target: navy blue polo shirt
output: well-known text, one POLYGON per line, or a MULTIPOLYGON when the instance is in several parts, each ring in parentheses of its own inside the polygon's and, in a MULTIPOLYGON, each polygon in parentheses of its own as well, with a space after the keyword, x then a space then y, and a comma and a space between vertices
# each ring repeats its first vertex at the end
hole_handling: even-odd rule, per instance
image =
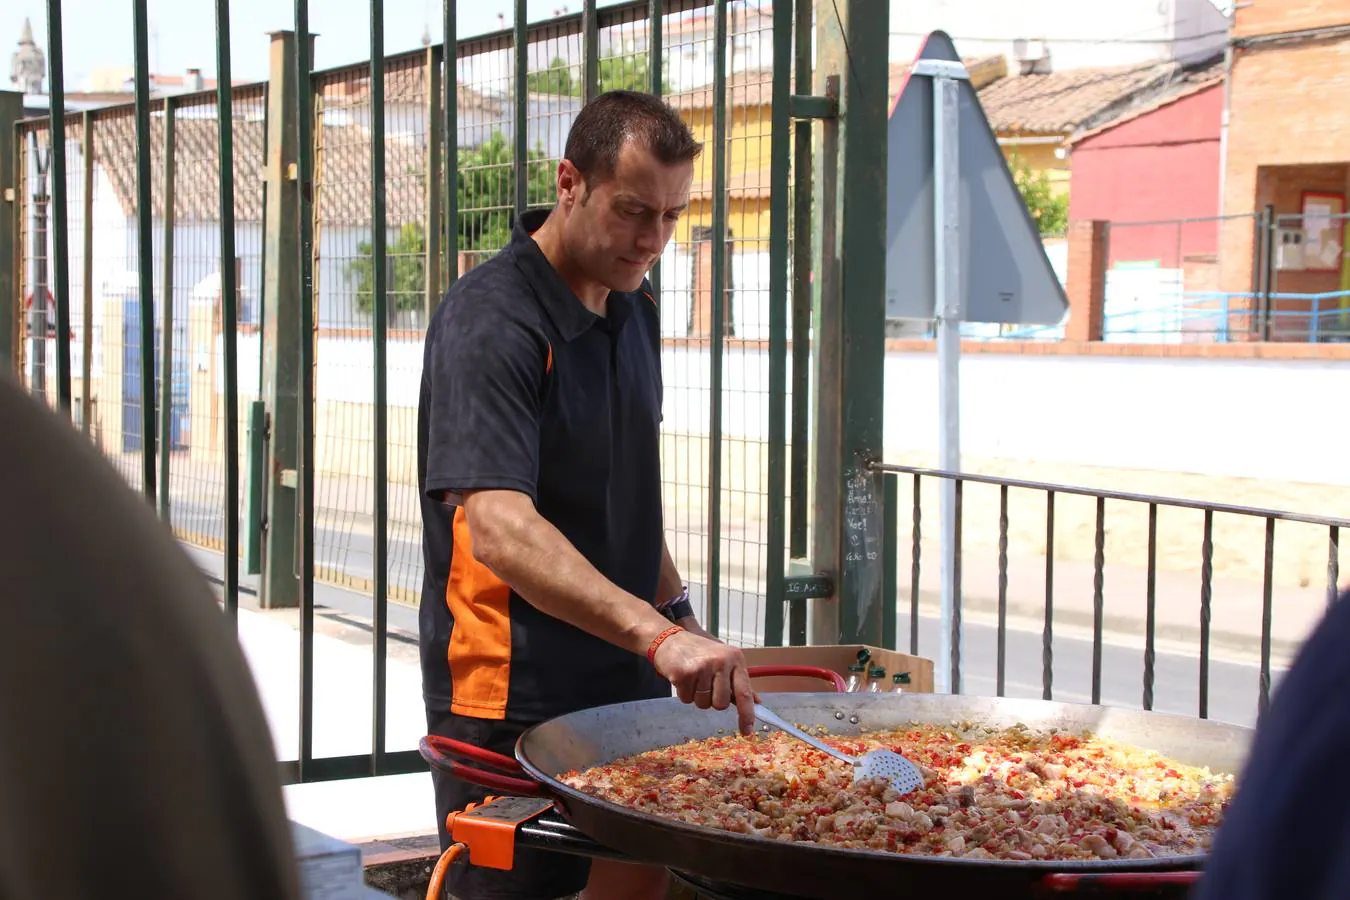
POLYGON ((420 617, 424 695, 428 708, 481 718, 538 721, 578 709, 671 694, 646 660, 537 610, 474 558, 466 519, 455 494, 472 489, 510 489, 528 494, 539 511, 609 580, 642 599, 655 602, 663 553, 659 434, 663 392, 658 311, 646 280, 635 294, 610 293, 604 317, 590 312, 553 268, 531 236, 549 214, 537 209, 519 218, 508 247, 457 280, 428 324, 419 405, 418 460, 425 572, 420 617))

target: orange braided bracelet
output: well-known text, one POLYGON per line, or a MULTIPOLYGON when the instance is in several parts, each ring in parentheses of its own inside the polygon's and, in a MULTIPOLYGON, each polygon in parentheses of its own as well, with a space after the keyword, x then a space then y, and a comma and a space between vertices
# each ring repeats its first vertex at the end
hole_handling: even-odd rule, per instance
POLYGON ((647 657, 650 662, 654 663, 654 657, 660 645, 670 637, 677 633, 686 630, 680 626, 673 625, 658 635, 652 642, 647 651, 647 657))

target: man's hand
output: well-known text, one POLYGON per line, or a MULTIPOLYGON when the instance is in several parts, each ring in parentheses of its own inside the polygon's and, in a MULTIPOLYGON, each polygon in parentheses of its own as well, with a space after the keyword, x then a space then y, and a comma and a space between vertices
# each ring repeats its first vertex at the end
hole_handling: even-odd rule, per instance
POLYGON ((755 720, 754 705, 756 701, 743 655, 740 650, 707 637, 685 631, 673 635, 660 645, 654 657, 654 665, 658 672, 675 686, 678 697, 682 702, 692 703, 701 709, 713 708, 722 711, 733 704, 737 707, 739 731, 747 735, 752 732, 755 720))

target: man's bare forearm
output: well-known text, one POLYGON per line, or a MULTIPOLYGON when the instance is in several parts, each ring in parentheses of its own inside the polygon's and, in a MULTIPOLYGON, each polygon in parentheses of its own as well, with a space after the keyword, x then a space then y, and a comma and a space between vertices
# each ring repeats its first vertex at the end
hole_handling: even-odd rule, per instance
POLYGON ((652 640, 671 624, 650 603, 627 592, 604 577, 552 524, 540 516, 527 496, 512 491, 485 491, 468 494, 464 502, 473 544, 473 555, 537 609, 611 643, 637 653, 645 653, 652 640))
POLYGON ((684 585, 677 567, 670 552, 668 542, 663 539, 663 557, 658 586, 658 594, 655 600, 658 605, 671 600, 680 595, 684 589, 684 585))

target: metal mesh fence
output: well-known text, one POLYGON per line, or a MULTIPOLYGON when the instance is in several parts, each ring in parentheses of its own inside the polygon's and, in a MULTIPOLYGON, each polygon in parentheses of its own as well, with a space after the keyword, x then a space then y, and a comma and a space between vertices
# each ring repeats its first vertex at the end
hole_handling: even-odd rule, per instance
MULTIPOLYGON (((203 93, 174 104, 173 298, 172 349, 174 387, 170 430, 170 514, 175 532, 183 539, 214 550, 223 551, 225 510, 242 510, 243 497, 225 503, 223 339, 221 324, 219 153, 215 95, 203 93)), ((248 404, 257 399, 260 391, 264 192, 262 175, 266 142, 266 92, 264 84, 235 90, 232 110, 236 276, 240 330, 237 341, 240 435, 246 434, 248 404)), ((241 440, 240 463, 242 472, 247 445, 241 440)))
MULTIPOLYGON (((24 123, 19 130, 17 165, 25 177, 25 186, 17 194, 19 230, 17 236, 21 262, 17 275, 21 303, 15 313, 18 321, 16 353, 25 386, 55 407, 57 400, 57 339, 55 298, 58 290, 54 259, 56 226, 52 192, 54 150, 49 126, 45 121, 24 123)), ((70 233, 81 234, 84 223, 84 182, 79 176, 82 171, 84 126, 79 116, 68 116, 65 123, 65 162, 67 173, 67 220, 70 233)), ((72 397, 79 397, 83 364, 84 324, 82 299, 84 291, 82 246, 70 248, 68 281, 71 321, 70 333, 72 397)), ((83 411, 72 408, 76 423, 82 422, 83 411)))
MULTIPOLYGON (((103 377, 99 386, 99 445, 135 490, 144 490, 142 459, 145 451, 143 413, 142 352, 156 352, 142 347, 138 250, 138 217, 136 122, 134 106, 97 110, 91 117, 95 177, 92 206, 96 224, 91 240, 95 271, 95 317, 102 321, 104 342, 103 377)), ((154 103, 150 111, 151 189, 153 231, 151 252, 155 272, 162 265, 164 130, 163 103, 154 103)), ((160 286, 154 285, 154 321, 160 322, 160 286)))
POLYGON ((425 56, 407 56, 388 61, 384 78, 386 180, 381 193, 372 189, 372 109, 369 67, 350 67, 315 76, 316 244, 315 299, 319 329, 315 386, 316 424, 315 566, 317 579, 369 591, 374 571, 373 511, 376 486, 373 477, 373 326, 372 201, 385 203, 389 410, 389 571, 392 598, 411 600, 420 584, 420 524, 415 490, 416 401, 421 365, 421 340, 426 321, 426 279, 428 123, 441 114, 427 99, 425 56))
MULTIPOLYGON (((220 331, 219 141, 214 92, 152 100, 150 111, 153 338, 156 443, 167 430, 169 462, 168 502, 173 528, 180 538, 209 549, 223 550, 225 509, 241 509, 242 497, 227 505, 224 498, 222 339, 220 331), (169 365, 165 365, 163 347, 166 295, 171 297, 169 365), (173 115, 173 165, 166 170, 167 116, 173 115), (164 379, 170 379, 170 403, 160 401, 164 379), (171 265, 165 266, 165 237, 172 240, 171 265)), ((144 441, 136 137, 135 106, 122 105, 69 116, 66 123, 72 415, 134 490, 142 490, 144 441), (86 363, 86 314, 90 320, 86 363)), ((241 332, 239 393, 241 409, 258 396, 262 291, 262 230, 266 84, 236 87, 233 110, 236 240, 241 332)), ((20 272, 24 297, 40 282, 51 285, 50 250, 54 239, 49 204, 38 201, 39 159, 48 139, 45 121, 22 125, 21 170, 27 176, 21 195, 20 272)), ((56 403, 55 307, 38 313, 49 335, 42 375, 34 373, 30 349, 22 363, 27 385, 43 377, 47 400, 56 403)))
MULTIPOLYGON (((766 377, 770 114, 769 53, 771 18, 746 4, 734 3, 729 18, 725 164, 727 173, 725 347, 720 357, 724 431, 720 441, 720 557, 716 580, 709 568, 710 384, 714 361, 710 346, 713 125, 713 16, 707 7, 673 12, 663 16, 663 89, 705 145, 688 211, 663 258, 660 273, 667 402, 663 450, 667 525, 677 564, 697 589, 719 583, 719 629, 736 641, 756 642, 762 634, 765 529, 766 377)), ((373 574, 371 352, 369 289, 370 198, 369 70, 363 65, 316 76, 316 297, 319 321, 316 387, 316 572, 323 581, 368 592, 373 574)), ((392 600, 415 603, 421 584, 420 518, 415 490, 415 414, 424 318, 426 236, 431 230, 426 184, 432 131, 444 113, 426 94, 428 55, 420 53, 391 58, 387 63, 385 108, 389 331, 389 587, 392 600)), ((455 161, 457 180, 456 256, 442 255, 437 296, 453 265, 461 274, 494 254, 508 241, 516 203, 514 48, 509 33, 460 42, 457 59, 455 161)), ((584 95, 583 36, 574 21, 530 24, 524 112, 527 208, 552 204, 554 173, 584 95)), ((644 8, 610 13, 598 29, 597 88, 650 88, 648 29, 644 8)))
MULTIPOLYGON (((430 93, 440 48, 389 57, 384 68, 385 183, 371 184, 372 101, 368 63, 314 74, 316 578, 365 593, 372 589, 374 557, 372 203, 384 203, 387 224, 389 541, 390 599, 415 604, 423 578, 416 491, 416 408, 426 322, 454 272, 464 273, 506 244, 515 214, 517 116, 524 116, 526 208, 552 205, 557 164, 585 94, 585 40, 579 16, 529 23, 524 108, 519 108, 511 31, 459 41, 453 66, 456 134, 443 139, 445 90, 430 93), (450 225, 432 219, 449 165, 455 170, 457 219, 450 225)), ((714 6, 686 0, 662 5, 661 91, 704 143, 689 204, 658 267, 667 407, 662 442, 666 522, 672 550, 705 618, 713 614, 709 591, 717 587, 716 626, 733 642, 762 640, 766 533, 767 381, 772 13, 758 4, 736 0, 727 5, 724 141, 715 147, 714 6), (721 152, 725 177, 724 254, 714 263, 714 159, 721 152), (714 351, 712 285, 719 266, 723 283, 722 350, 714 351), (720 379, 720 424, 714 422, 712 384, 720 379)), ((247 453, 247 411, 261 384, 267 84, 234 89, 236 268, 239 287, 239 384, 224 385, 220 309, 218 143, 214 92, 173 98, 172 265, 165 269, 165 100, 151 102, 155 354, 161 353, 164 297, 171 296, 172 361, 156 377, 171 377, 169 502, 174 530, 186 541, 219 552, 224 544, 224 390, 239 390, 241 454, 247 453)), ((141 488, 141 402, 135 109, 130 104, 93 112, 92 261, 94 304, 91 431, 133 488, 141 488)), ((601 10, 596 38, 596 89, 652 88, 650 26, 646 3, 601 10)), ((31 196, 22 203, 25 292, 37 266, 31 196)), ((80 249, 81 178, 70 177, 71 247, 80 249)), ((83 171, 78 115, 67 128, 71 173, 83 171)), ((82 292, 80 251, 71 253, 71 291, 82 292)), ((73 303, 77 361, 81 305, 73 303)))

